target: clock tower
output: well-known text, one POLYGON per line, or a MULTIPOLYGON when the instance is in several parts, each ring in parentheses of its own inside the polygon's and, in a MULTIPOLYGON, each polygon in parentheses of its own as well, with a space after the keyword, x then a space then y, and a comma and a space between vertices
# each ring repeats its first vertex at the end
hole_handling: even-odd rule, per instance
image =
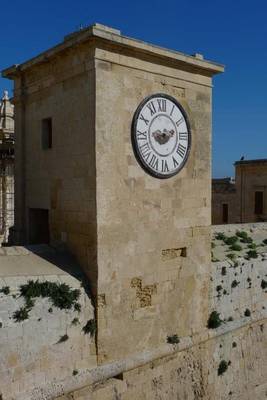
POLYGON ((67 36, 61 44, 25 63, 5 70, 3 75, 15 80, 14 100, 16 109, 16 198, 15 231, 17 243, 47 242, 54 246, 64 245, 75 255, 89 278, 94 298, 97 327, 96 339, 98 363, 112 362, 166 346, 170 337, 179 337, 180 343, 193 342, 206 331, 210 265, 211 165, 211 112, 212 76, 224 71, 221 65, 208 61, 199 55, 190 56, 125 37, 117 30, 97 24, 67 36))

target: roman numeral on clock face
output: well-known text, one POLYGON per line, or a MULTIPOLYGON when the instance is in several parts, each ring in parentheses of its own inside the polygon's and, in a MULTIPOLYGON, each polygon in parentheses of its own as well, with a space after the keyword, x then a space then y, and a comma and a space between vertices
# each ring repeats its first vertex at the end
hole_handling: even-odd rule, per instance
POLYGON ((138 130, 137 131, 137 139, 140 140, 147 140, 147 131, 143 132, 142 132, 138 130))
POLYGON ((147 104, 148 109, 150 110, 151 116, 152 116, 157 112, 155 106, 153 102, 151 100, 151 102, 147 104))
POLYGON ((169 172, 169 169, 167 160, 161 160, 161 165, 162 163, 161 167, 161 171, 164 172, 169 172))
POLYGON ((145 121, 146 126, 147 124, 148 126, 149 120, 146 119, 143 115, 142 113, 140 116, 140 121, 141 119, 144 123, 145 121))
POLYGON ((157 99, 158 107, 158 112, 166 112, 166 100, 162 99, 157 99))
POLYGON ((177 122, 176 120, 176 125, 178 128, 180 124, 181 125, 183 123, 184 119, 182 116, 177 122))
POLYGON ((152 154, 152 156, 149 162, 149 165, 154 169, 158 171, 158 165, 159 161, 158 156, 157 158, 155 154, 152 154))
POLYGON ((188 138, 188 133, 186 132, 179 132, 179 140, 187 140, 188 138))
POLYGON ((178 155, 183 158, 185 155, 186 151, 186 147, 179 143, 177 150, 178 155))

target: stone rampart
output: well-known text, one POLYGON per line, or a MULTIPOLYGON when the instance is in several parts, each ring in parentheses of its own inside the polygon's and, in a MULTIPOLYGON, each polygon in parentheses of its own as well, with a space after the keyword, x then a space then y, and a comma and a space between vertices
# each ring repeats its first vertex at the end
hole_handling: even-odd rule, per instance
MULTIPOLYGON (((194 400, 198 399, 221 400, 235 399, 242 400, 250 399, 261 400, 265 398, 267 393, 267 372, 266 368, 267 348, 267 306, 266 302, 267 290, 267 263, 264 246, 258 247, 258 258, 248 260, 244 256, 231 259, 222 256, 218 239, 214 239, 213 251, 221 260, 212 263, 209 293, 202 294, 209 297, 209 312, 207 316, 207 327, 200 333, 184 337, 179 335, 172 343, 164 343, 156 348, 134 354, 130 357, 97 366, 94 335, 84 333, 83 328, 89 320, 94 320, 94 312, 89 297, 82 287, 80 279, 58 268, 41 255, 35 254, 24 248, 11 248, 7 250, 14 255, 0 256, 1 267, 1 362, 0 387, 3 400, 44 400, 53 399, 68 400, 73 399, 86 400, 183 399, 194 400), (19 293, 19 286, 31 280, 67 283, 69 287, 82 291, 79 300, 81 311, 69 310, 61 310, 51 304, 51 300, 44 298, 37 298, 27 320, 20 322, 14 322, 14 312, 24 305, 19 293), (9 286, 10 291, 7 295, 2 290, 9 286), (80 320, 77 324, 72 322, 76 319, 80 320), (212 312, 215 318, 211 320, 212 312)), ((260 242, 259 235, 265 236, 266 223, 240 226, 214 227, 215 235, 224 230, 227 237, 233 237, 237 230, 247 232, 255 243, 260 242)))

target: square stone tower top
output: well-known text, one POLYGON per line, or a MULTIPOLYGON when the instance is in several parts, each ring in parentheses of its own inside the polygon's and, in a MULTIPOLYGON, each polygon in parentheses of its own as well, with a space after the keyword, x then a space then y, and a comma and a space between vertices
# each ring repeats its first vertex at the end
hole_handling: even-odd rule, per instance
POLYGON ((224 66, 204 59, 203 55, 197 53, 194 55, 186 55, 180 52, 167 49, 138 40, 121 35, 121 31, 98 23, 96 23, 88 27, 72 33, 65 36, 64 41, 58 45, 23 63, 14 65, 2 71, 2 75, 7 78, 12 79, 20 73, 36 65, 46 62, 54 57, 59 55, 63 52, 80 44, 89 42, 102 41, 107 42, 111 45, 126 51, 126 49, 130 49, 140 56, 144 55, 153 57, 169 63, 182 69, 189 69, 204 75, 211 76, 224 71, 224 66))

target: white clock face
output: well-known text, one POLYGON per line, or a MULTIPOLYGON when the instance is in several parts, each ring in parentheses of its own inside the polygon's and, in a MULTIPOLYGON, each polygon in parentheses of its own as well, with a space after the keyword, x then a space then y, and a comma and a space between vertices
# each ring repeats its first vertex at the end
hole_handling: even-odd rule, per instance
POLYGON ((188 120, 184 110, 175 99, 170 96, 163 94, 155 94, 144 100, 139 106, 134 116, 132 130, 132 140, 135 153, 138 160, 141 165, 147 172, 156 177, 161 178, 167 178, 172 176, 179 172, 184 165, 188 157, 191 143, 191 135, 188 120))

